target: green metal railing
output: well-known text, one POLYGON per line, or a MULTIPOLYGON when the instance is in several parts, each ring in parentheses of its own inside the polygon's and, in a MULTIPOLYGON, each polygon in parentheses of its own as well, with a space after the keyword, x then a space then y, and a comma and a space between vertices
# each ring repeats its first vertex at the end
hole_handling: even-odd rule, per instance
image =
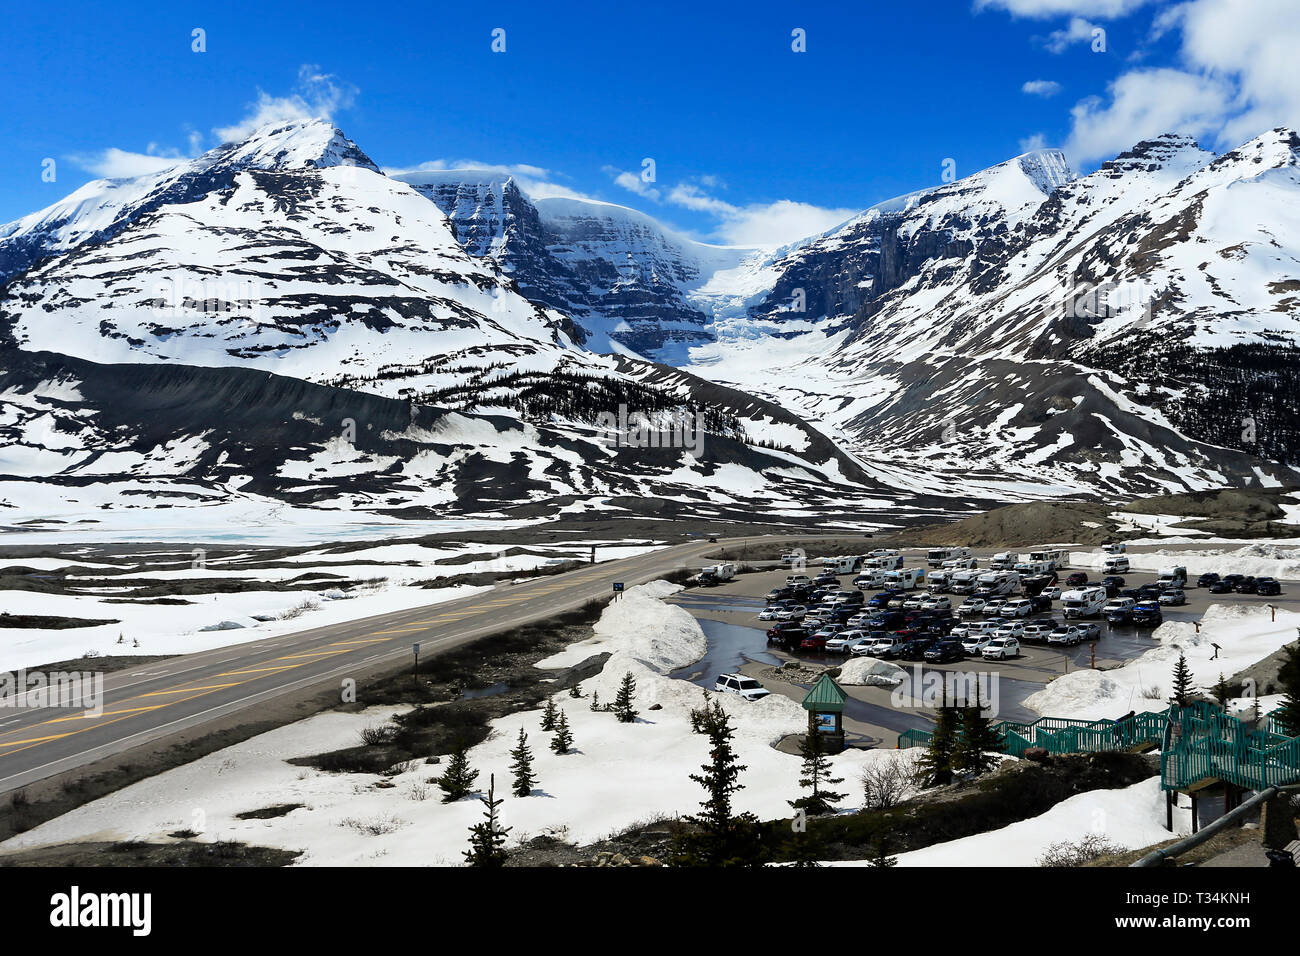
MULTIPOLYGON (((1041 747, 1055 754, 1129 749, 1159 743, 1166 713, 1145 713, 1119 721, 1105 719, 1092 721, 1066 718, 1043 717, 1031 722, 1000 721, 993 724, 993 728, 1002 734, 1004 742, 1003 752, 1020 758, 1030 747, 1041 747)), ((933 734, 925 730, 908 730, 899 735, 897 746, 901 749, 927 745, 933 734)))

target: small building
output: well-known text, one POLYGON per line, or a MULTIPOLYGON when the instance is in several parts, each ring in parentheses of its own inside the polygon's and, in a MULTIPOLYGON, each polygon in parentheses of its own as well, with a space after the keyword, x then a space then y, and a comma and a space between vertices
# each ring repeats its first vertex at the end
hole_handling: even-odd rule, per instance
POLYGON ((834 754, 842 752, 845 746, 845 736, 843 726, 843 712, 847 694, 828 674, 824 672, 802 701, 802 706, 809 712, 809 723, 808 736, 820 733, 826 753, 834 754))

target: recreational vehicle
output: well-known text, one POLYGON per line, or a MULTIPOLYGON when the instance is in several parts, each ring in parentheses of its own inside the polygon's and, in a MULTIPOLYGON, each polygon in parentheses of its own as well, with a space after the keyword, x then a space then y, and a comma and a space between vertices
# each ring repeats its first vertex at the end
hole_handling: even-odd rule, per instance
POLYGON ((905 568, 889 571, 886 576, 886 587, 910 590, 923 584, 925 579, 925 570, 920 568, 905 568))
POLYGON ((975 589, 979 572, 971 570, 953 572, 949 580, 949 587, 953 594, 971 594, 975 589))
POLYGON ((972 557, 971 549, 967 547, 949 547, 949 548, 930 549, 927 556, 929 567, 934 568, 944 567, 946 561, 972 557))
POLYGON ((1065 618, 1070 619, 1095 617, 1100 615, 1107 602, 1106 588, 1098 587, 1088 587, 1064 592, 1061 599, 1065 618))
POLYGON ((989 567, 994 570, 1014 570, 1016 566, 1020 561, 1020 554, 1009 552, 1002 552, 993 555, 989 567))
POLYGON ((1019 590, 1020 582, 1020 575, 1014 571, 990 571, 979 575, 976 580, 975 593, 981 596, 998 596, 1012 594, 1019 590))
POLYGON ((1066 567, 1068 563, 1068 558, 1066 552, 1062 550, 1040 550, 1029 552, 1029 562, 1041 562, 1047 565, 1047 570, 1057 570, 1066 567))
POLYGON ((1167 567, 1160 570, 1157 584, 1163 589, 1172 589, 1185 587, 1187 580, 1187 569, 1182 566, 1167 567))

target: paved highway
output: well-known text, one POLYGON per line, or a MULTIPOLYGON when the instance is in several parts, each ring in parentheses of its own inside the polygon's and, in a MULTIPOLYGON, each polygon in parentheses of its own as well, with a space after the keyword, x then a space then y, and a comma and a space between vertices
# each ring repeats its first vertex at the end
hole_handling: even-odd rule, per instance
POLYGON ((412 659, 412 645, 419 642, 421 657, 436 655, 490 633, 540 620, 611 595, 613 582, 644 583, 676 568, 698 566, 706 553, 760 539, 736 538, 714 543, 694 542, 511 585, 504 585, 469 597, 209 650, 105 675, 102 713, 95 717, 80 708, 0 708, 0 794, 246 710, 254 720, 257 708, 271 701, 310 697, 326 686, 388 670, 412 659))

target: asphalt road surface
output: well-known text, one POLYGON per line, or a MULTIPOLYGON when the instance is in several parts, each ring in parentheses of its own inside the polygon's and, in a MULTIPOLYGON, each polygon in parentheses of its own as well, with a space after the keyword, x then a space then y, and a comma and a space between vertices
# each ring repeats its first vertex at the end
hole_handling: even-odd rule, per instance
POLYGON ((422 659, 442 653, 490 633, 544 619, 611 594, 614 582, 641 584, 679 567, 698 567, 704 554, 753 539, 737 538, 714 543, 694 542, 494 589, 464 598, 234 645, 105 674, 102 715, 90 717, 83 708, 0 708, 0 794, 243 711, 255 717, 257 708, 273 700, 307 698, 332 684, 341 688, 343 680, 388 671, 414 659, 412 646, 418 642, 422 659))

